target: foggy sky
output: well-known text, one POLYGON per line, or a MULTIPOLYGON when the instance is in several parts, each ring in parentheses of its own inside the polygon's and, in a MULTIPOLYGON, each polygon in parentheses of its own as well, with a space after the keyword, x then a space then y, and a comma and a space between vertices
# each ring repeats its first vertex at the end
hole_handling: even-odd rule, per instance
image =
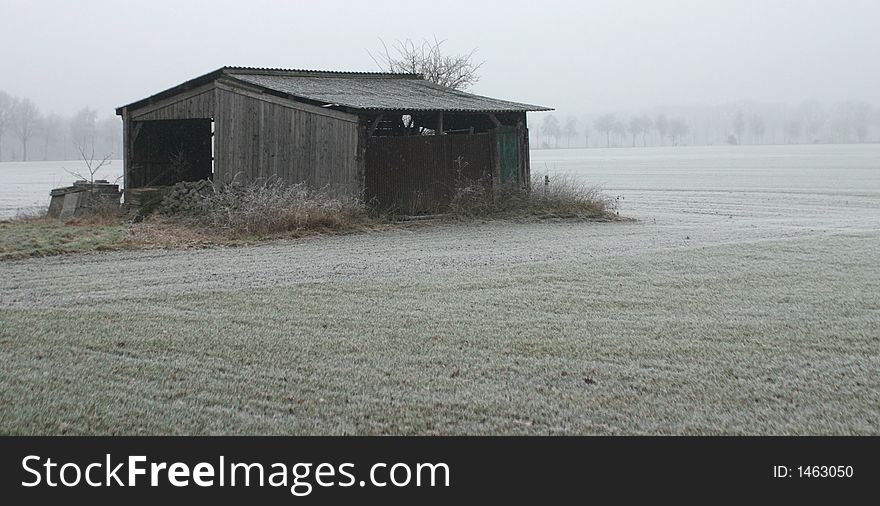
POLYGON ((113 114, 113 109, 225 65, 344 70, 378 70, 364 49, 376 50, 380 38, 448 38, 447 50, 460 52, 477 46, 482 78, 472 92, 549 106, 571 114, 667 105, 716 104, 739 100, 796 103, 807 98, 828 101, 859 99, 880 105, 880 2, 873 0, 797 1, 765 0, 526 1, 360 2, 239 0, 183 1, 0 0, 0 90, 32 98, 44 112, 72 113, 87 105, 98 109, 102 117, 113 114))

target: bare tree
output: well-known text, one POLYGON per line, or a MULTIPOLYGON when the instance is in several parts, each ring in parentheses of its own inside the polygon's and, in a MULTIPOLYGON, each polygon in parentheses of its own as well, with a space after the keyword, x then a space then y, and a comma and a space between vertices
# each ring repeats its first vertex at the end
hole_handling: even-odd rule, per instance
POLYGON ((755 144, 763 144, 763 140, 766 129, 766 126, 763 118, 757 114, 752 114, 749 119, 749 128, 752 138, 752 142, 755 144))
POLYGON ((476 62, 474 58, 477 48, 463 54, 446 54, 443 49, 443 44, 447 41, 435 39, 431 41, 424 39, 421 43, 417 43, 410 39, 397 40, 389 47, 381 38, 382 50, 374 54, 367 50, 369 56, 380 69, 386 72, 399 73, 422 74, 427 80, 440 85, 455 89, 464 90, 476 83, 479 79, 478 71, 485 62, 476 62))
POLYGON ((115 116, 109 116, 97 123, 97 133, 100 140, 102 148, 110 152, 121 152, 121 138, 122 124, 120 119, 115 116))
POLYGON ((683 136, 687 134, 690 130, 685 120, 681 118, 674 118, 669 121, 669 134, 673 146, 677 146, 683 136))
POLYGON ((733 123, 733 131, 736 138, 738 144, 742 144, 743 139, 743 135, 746 127, 745 118, 743 113, 740 109, 735 117, 733 123))
POLYGON ((569 115, 566 119, 564 128, 564 132, 567 138, 568 146, 570 149, 571 145, 571 141, 572 137, 578 135, 577 125, 577 121, 575 117, 569 115))
POLYGON ((627 128, 631 136, 632 143, 632 147, 636 147, 636 138, 642 135, 645 129, 643 118, 638 116, 634 116, 630 118, 627 128))
POLYGON ((611 147, 611 134, 615 128, 616 120, 615 116, 612 114, 604 114, 596 119, 594 123, 596 130, 605 134, 606 136, 606 147, 611 147))
POLYGON ((97 127, 97 112, 87 107, 82 109, 71 119, 70 128, 71 138, 73 145, 77 147, 80 152, 85 151, 94 150, 94 146, 97 127))
POLYGON ((795 118, 787 122, 784 128, 786 138, 786 142, 790 144, 797 144, 800 140, 802 129, 802 124, 799 119, 795 118))
POLYGON ((854 137, 856 141, 862 143, 866 141, 870 125, 870 118, 871 112, 869 104, 859 101, 849 101, 835 104, 833 111, 832 120, 833 132, 837 137, 838 142, 850 142, 854 137))
POLYGON ((61 128, 64 120, 58 115, 53 113, 48 116, 41 119, 39 130, 44 142, 43 159, 48 160, 49 158, 50 146, 54 144, 59 138, 61 134, 61 128))
POLYGON ((112 154, 107 154, 98 160, 95 155, 93 144, 90 149, 81 144, 77 144, 77 149, 86 167, 86 171, 83 172, 64 169, 67 173, 79 179, 88 181, 92 188, 94 186, 95 176, 100 169, 109 164, 112 154))
POLYGON ((588 117, 584 117, 583 120, 584 145, 584 147, 587 148, 590 146, 589 139, 590 141, 590 122, 588 117))
POLYGON ((647 146, 647 137, 653 127, 653 122, 651 118, 647 115, 642 115, 642 133, 643 147, 647 146))
POLYGON ((0 161, 2 161, 2 143, 3 137, 12 120, 12 113, 13 97, 4 91, 0 91, 0 161))
POLYGON ((627 131, 627 127, 625 123, 621 120, 616 120, 613 125, 612 129, 615 136, 615 144, 618 145, 625 140, 626 135, 627 131))
POLYGON ((871 123, 875 126, 880 127, 880 107, 878 107, 873 109, 873 112, 871 116, 871 123))
POLYGON ((39 110, 34 102, 27 98, 15 99, 12 109, 12 120, 13 128, 22 145, 23 155, 23 161, 28 161, 28 141, 35 135, 40 118, 39 110))
POLYGON ((542 125, 545 135, 553 137, 555 142, 555 147, 558 147, 558 138, 560 134, 560 127, 559 123, 557 119, 554 115, 550 114, 544 118, 542 125))
POLYGON ((666 115, 661 113, 656 118, 654 122, 654 126, 657 131, 659 135, 660 144, 662 145, 664 140, 667 135, 669 127, 669 121, 666 115))
POLYGON ((797 113, 804 125, 804 130, 807 136, 807 142, 812 143, 819 142, 819 137, 827 120, 825 107, 817 101, 811 100, 801 103, 798 108, 797 113))

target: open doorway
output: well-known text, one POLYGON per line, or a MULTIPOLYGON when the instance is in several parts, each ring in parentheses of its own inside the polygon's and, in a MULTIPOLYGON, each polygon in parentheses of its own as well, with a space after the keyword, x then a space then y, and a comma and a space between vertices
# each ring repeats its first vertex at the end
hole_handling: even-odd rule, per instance
POLYGON ((212 178, 213 168, 213 121, 209 119, 188 119, 184 120, 163 120, 133 121, 131 132, 131 148, 130 167, 127 171, 127 188, 135 188, 169 186, 185 181, 194 181, 212 178))

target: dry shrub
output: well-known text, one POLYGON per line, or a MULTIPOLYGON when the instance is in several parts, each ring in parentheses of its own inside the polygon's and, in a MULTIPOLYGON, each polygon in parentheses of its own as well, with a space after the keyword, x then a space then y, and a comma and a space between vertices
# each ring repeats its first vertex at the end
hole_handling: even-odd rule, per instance
POLYGON ((588 219, 607 219, 615 216, 616 202, 605 194, 597 187, 588 185, 568 176, 555 176, 546 180, 544 175, 534 178, 526 188, 510 185, 494 187, 483 182, 474 182, 458 187, 449 206, 450 215, 461 218, 497 217, 504 218, 565 218, 588 219))
POLYGON ((336 196, 329 188, 314 190, 303 184, 289 185, 275 177, 263 181, 248 183, 183 183, 176 186, 163 199, 160 214, 172 217, 189 226, 201 227, 233 237, 265 236, 314 231, 341 231, 354 229, 367 223, 369 216, 363 205, 355 199, 336 196))

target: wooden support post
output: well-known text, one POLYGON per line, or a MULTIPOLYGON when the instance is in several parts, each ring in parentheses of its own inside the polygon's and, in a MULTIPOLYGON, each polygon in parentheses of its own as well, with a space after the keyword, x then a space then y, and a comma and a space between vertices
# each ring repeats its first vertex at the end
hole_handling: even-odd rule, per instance
POLYGON ((502 126, 502 125, 495 115, 494 113, 489 113, 487 114, 490 120, 496 128, 498 128, 502 126))
POLYGON ((123 129, 123 195, 124 203, 127 204, 125 196, 129 189, 129 172, 131 168, 132 150, 132 145, 131 118, 126 108, 122 109, 123 129))
POLYGON ((443 111, 438 112, 437 128, 436 135, 444 135, 444 131, 443 130, 444 128, 443 123, 444 115, 443 111))
POLYGON ((357 152, 356 163, 357 169, 355 185, 356 193, 362 202, 366 202, 366 160, 368 136, 368 127, 362 124, 358 126, 358 133, 357 152))
POLYGON ((383 116, 382 114, 379 114, 372 122, 369 128, 367 133, 367 137, 372 137, 377 127, 379 122, 382 120, 383 116))
POLYGON ((499 132, 496 130, 489 130, 489 135, 491 150, 491 160, 492 180, 494 188, 500 188, 502 183, 501 172, 501 159, 502 155, 498 136, 499 132))

